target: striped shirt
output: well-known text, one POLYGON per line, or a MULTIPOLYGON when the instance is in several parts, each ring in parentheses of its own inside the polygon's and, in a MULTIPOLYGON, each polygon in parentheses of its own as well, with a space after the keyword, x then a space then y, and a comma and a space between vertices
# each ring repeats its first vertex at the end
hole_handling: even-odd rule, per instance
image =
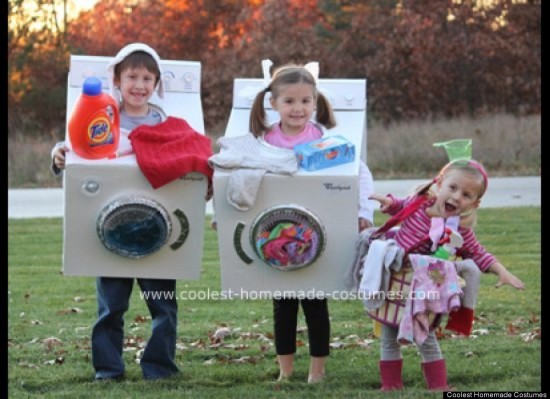
MULTIPOLYGON (((393 238, 407 252, 417 245, 422 242, 413 252, 423 254, 431 254, 431 242, 428 237, 429 232, 431 225, 431 217, 426 213, 426 209, 434 203, 436 199, 432 199, 425 202, 413 213, 402 222, 397 232, 393 238)), ((459 227, 459 231, 464 241, 463 246, 457 250, 457 255, 464 259, 472 259, 482 271, 486 271, 497 259, 480 244, 471 228, 459 227)), ((390 194, 387 196, 393 200, 392 206, 384 212, 391 215, 395 214, 405 207, 414 199, 414 195, 403 199, 397 198, 390 194)))

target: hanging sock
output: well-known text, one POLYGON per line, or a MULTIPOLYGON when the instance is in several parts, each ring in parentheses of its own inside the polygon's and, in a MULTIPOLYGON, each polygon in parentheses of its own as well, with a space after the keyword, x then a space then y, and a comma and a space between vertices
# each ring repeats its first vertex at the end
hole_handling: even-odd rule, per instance
POLYGON ((474 321, 474 310, 470 308, 464 307, 463 306, 458 309, 449 313, 447 323, 445 328, 449 330, 468 337, 471 333, 474 321))

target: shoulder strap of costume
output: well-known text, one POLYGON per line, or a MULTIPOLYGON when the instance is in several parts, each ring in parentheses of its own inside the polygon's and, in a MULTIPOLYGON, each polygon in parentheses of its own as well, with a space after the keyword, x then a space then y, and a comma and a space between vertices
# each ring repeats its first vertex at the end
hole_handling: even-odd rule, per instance
POLYGON ((385 224, 378 228, 371 236, 371 240, 379 238, 386 232, 393 227, 400 223, 417 210, 428 198, 424 195, 417 195, 415 199, 385 222, 385 224))

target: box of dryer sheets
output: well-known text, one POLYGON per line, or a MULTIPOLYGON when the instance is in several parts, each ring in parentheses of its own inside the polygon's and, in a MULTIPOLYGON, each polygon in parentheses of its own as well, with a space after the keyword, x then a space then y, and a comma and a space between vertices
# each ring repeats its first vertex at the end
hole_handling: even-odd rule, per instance
POLYGON ((309 171, 313 171, 330 167, 354 161, 355 157, 355 147, 350 141, 339 135, 325 137, 306 143, 295 145, 294 150, 298 158, 299 164, 302 168, 309 171))

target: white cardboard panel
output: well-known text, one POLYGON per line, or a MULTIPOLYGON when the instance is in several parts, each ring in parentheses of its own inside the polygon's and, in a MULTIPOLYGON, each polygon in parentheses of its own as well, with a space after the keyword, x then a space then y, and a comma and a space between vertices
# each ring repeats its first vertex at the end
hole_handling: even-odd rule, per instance
MULTIPOLYGON (((69 151, 64 174, 64 234, 63 271, 65 275, 127 277, 166 278, 197 280, 200 276, 204 233, 205 201, 207 178, 200 173, 192 173, 155 190, 141 172, 134 155, 112 160, 86 160, 69 151), (96 231, 98 215, 110 202, 126 196, 151 199, 163 206, 169 214, 172 226, 172 233, 166 245, 158 251, 145 257, 136 259, 123 257, 106 249, 101 242, 96 231), (180 236, 183 227, 174 211, 182 211, 189 222, 189 233, 183 245, 174 250, 170 247, 180 236), (89 180, 99 185, 98 193, 91 195, 82 188, 89 180)), ((162 108, 167 115, 183 118, 198 132, 205 133, 200 95, 200 62, 161 60, 166 95, 162 100, 155 94, 151 101, 162 108)), ((106 68, 112 57, 71 56, 71 63, 67 96, 67 118, 81 92, 81 85, 86 76, 98 76, 104 83, 103 90, 109 92, 106 68)))
MULTIPOLYGON (((321 89, 329 99, 334 108, 337 126, 327 131, 326 135, 342 135, 355 144, 357 156, 355 162, 312 172, 300 170, 295 176, 265 175, 253 208, 245 212, 237 210, 225 199, 230 172, 217 170, 214 175, 214 209, 218 226, 218 235, 222 290, 236 298, 259 299, 262 295, 267 296, 287 291, 299 295, 312 293, 338 299, 339 292, 346 291, 344 275, 354 258, 355 244, 358 234, 358 182, 359 160, 366 161, 366 80, 338 80, 320 79, 319 84, 321 89), (319 219, 325 230, 326 245, 322 254, 313 264, 296 270, 282 271, 269 266, 256 255, 249 238, 250 232, 257 217, 268 209, 282 204, 288 204, 307 209, 319 219), (235 236, 238 226, 243 227, 239 242, 236 246, 235 236), (253 261, 246 263, 238 253, 242 252, 253 261)), ((259 79, 235 79, 233 107, 225 133, 226 137, 240 136, 248 133, 250 109, 256 93, 263 88, 263 81, 259 79)), ((270 123, 276 122, 278 115, 269 106, 267 93, 265 99, 266 112, 270 123)))

